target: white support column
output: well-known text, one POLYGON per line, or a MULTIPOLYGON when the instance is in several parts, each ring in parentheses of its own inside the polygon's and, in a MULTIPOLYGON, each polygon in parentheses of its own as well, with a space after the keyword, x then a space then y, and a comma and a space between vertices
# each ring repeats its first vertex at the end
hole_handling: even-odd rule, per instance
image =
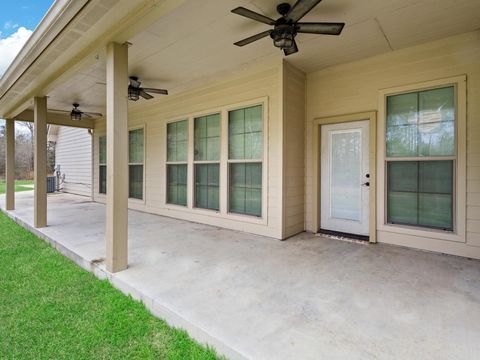
POLYGON ((6 122, 5 136, 6 140, 6 160, 5 164, 6 192, 6 202, 5 206, 6 210, 15 210, 15 121, 12 119, 7 119, 6 122))
POLYGON ((106 260, 107 270, 111 272, 117 272, 127 268, 128 260, 128 114, 128 48, 126 44, 110 43, 107 47, 107 63, 106 76, 107 84, 106 113, 107 135, 107 194, 106 217, 106 260))
POLYGON ((46 169, 47 149, 47 97, 34 97, 34 225, 36 228, 47 227, 47 186, 46 182, 47 173, 46 169))

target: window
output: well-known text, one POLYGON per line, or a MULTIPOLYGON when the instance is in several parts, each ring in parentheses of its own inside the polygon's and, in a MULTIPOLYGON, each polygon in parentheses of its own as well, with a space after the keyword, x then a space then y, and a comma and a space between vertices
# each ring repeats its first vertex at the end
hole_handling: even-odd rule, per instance
POLYGON ((262 117, 263 107, 260 105, 247 108, 230 111, 228 117, 229 181, 229 212, 234 213, 258 216, 262 216, 262 168, 263 146, 263 124, 262 117))
POLYGON ((391 224, 400 224, 433 228, 452 231, 454 227, 454 191, 456 159, 455 128, 455 87, 449 86, 435 89, 388 96, 387 100, 386 147, 387 197, 387 222, 391 224))
POLYGON ((104 194, 106 194, 106 182, 107 176, 106 178, 107 172, 106 159, 106 136, 100 136, 99 139, 99 193, 104 194))
POLYGON ((143 186, 144 164, 144 128, 129 130, 129 197, 137 199, 143 199, 143 186))
POLYGON ((167 203, 185 206, 187 205, 187 188, 188 136, 188 119, 167 124, 167 203))
POLYGON ((219 191, 220 137, 221 133, 220 120, 220 113, 207 116, 199 117, 194 119, 194 153, 195 195, 195 207, 215 210, 219 210, 219 191))

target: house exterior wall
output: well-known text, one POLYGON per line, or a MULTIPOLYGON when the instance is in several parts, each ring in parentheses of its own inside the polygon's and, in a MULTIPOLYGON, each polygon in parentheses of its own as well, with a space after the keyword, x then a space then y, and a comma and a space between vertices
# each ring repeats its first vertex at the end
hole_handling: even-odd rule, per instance
MULTIPOLYGON (((129 102, 129 128, 143 127, 145 136, 144 189, 144 200, 129 199, 129 207, 138 210, 183 219, 279 238, 283 238, 282 219, 283 186, 282 173, 283 153, 282 89, 281 85, 283 66, 282 61, 273 64, 263 65, 237 76, 228 78, 205 87, 179 94, 160 97, 147 101, 129 102), (222 202, 220 212, 189 207, 182 207, 166 203, 166 137, 167 123, 218 112, 222 113, 222 150, 220 170, 220 195, 225 205, 227 193, 227 148, 226 137, 228 133, 227 122, 228 110, 257 104, 264 104, 264 133, 262 218, 233 214, 229 214, 222 202)), ((105 120, 98 120, 94 132, 94 201, 106 202, 106 196, 99 193, 99 169, 98 138, 106 133, 105 120)), ((189 164, 189 197, 190 199, 193 179, 193 169, 189 164)), ((189 156, 193 157, 193 149, 190 145, 189 156)))
POLYGON ((92 138, 87 129, 76 128, 61 126, 58 130, 56 145, 56 165, 60 165, 61 169, 61 173, 65 175, 65 180, 62 189, 65 192, 87 196, 92 196, 92 138))
MULTIPOLYGON (((400 227, 387 229, 377 222, 377 241, 471 257, 480 258, 480 142, 479 138, 480 128, 478 121, 480 114, 480 32, 476 31, 373 57, 355 62, 324 69, 307 75, 306 182, 305 202, 306 206, 306 230, 315 232, 312 205, 313 184, 312 179, 312 156, 313 152, 312 137, 314 119, 346 114, 380 110, 382 90, 390 88, 431 82, 435 80, 462 76, 466 74, 466 124, 466 159, 458 159, 466 161, 466 175, 457 180, 467 185, 458 187, 459 196, 466 197, 466 201, 458 211, 466 210, 466 216, 457 220, 465 224, 466 232, 455 241, 446 240, 432 232, 426 236, 413 235, 400 227)), ((377 171, 383 168, 382 157, 378 155, 377 171)), ((384 118, 380 111, 376 124, 383 124, 384 118)), ((465 145, 460 133, 457 141, 460 148, 465 145)), ((377 142, 384 141, 384 134, 379 132, 377 142)), ((377 199, 384 199, 384 194, 377 192, 377 199)), ((384 184, 378 184, 380 189, 384 189, 384 184)), ((378 176, 377 180, 383 180, 383 176, 378 176)), ((377 215, 377 219, 384 218, 377 215)))
POLYGON ((305 160, 304 156, 305 134, 306 78, 305 74, 291 65, 285 62, 283 72, 283 81, 284 141, 284 213, 283 225, 284 231, 284 238, 294 235, 300 232, 304 231, 305 211, 304 197, 305 171, 305 160))

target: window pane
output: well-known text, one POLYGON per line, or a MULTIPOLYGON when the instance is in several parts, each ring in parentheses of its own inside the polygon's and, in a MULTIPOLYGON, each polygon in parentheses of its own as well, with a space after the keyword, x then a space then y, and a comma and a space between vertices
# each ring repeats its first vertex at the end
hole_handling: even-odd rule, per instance
POLYGON ((389 126, 387 129, 386 137, 387 157, 406 157, 417 156, 417 146, 418 140, 417 125, 400 125, 398 126, 389 126))
POLYGON ((450 156, 455 154, 454 145, 455 147, 454 130, 454 121, 447 121, 445 122, 439 122, 425 123, 418 126, 419 138, 419 156, 450 156))
POLYGON ((432 194, 421 194, 419 196, 419 225, 440 228, 447 230, 453 230, 452 205, 452 195, 432 194))
POLYGON ((188 147, 188 121, 186 120, 176 122, 167 124, 167 161, 187 161, 188 147))
POLYGON ((229 113, 229 159, 261 159, 263 151, 263 135, 262 106, 258 105, 253 107, 231 111, 229 113))
POLYGON ((393 126, 406 125, 417 125, 418 103, 418 98, 417 93, 408 93, 406 94, 396 95, 387 97, 387 127, 393 126))
POLYGON ((393 223, 424 226, 452 230, 453 226, 453 187, 454 165, 453 161, 392 161, 387 163, 387 179, 388 183, 387 208, 388 222, 393 223))
POLYGON ((144 151, 144 129, 137 129, 129 131, 129 163, 143 163, 144 151))
POLYGON ((393 192, 388 192, 388 222, 390 223, 416 225, 418 224, 418 200, 417 193, 399 192, 395 192, 391 191, 393 192))
POLYGON ((219 210, 219 164, 195 164, 195 207, 215 210, 219 210))
POLYGON ((234 213, 249 214, 247 215, 261 216, 262 200, 262 163, 231 163, 229 172, 230 176, 229 203, 229 211, 234 213))
POLYGON ((174 204, 182 205, 187 206, 187 164, 181 164, 179 165, 167 165, 167 203, 174 204))
POLYGON ((453 161, 424 161, 419 163, 419 191, 427 193, 452 194, 453 192, 453 161))
POLYGON ((419 124, 443 121, 455 121, 454 91, 454 87, 448 87, 437 89, 419 92, 419 124))
POLYGON ((220 114, 215 114, 204 117, 195 118, 194 126, 195 152, 195 160, 200 161, 211 160, 215 161, 220 159, 220 114))
POLYGON ((99 168, 99 193, 104 194, 106 194, 106 183, 107 179, 106 174, 107 176, 106 169, 106 165, 100 165, 99 168))
POLYGON ((143 199, 143 165, 129 165, 129 198, 143 199))
POLYGON ((418 192, 418 162, 414 161, 393 161, 388 163, 388 187, 389 191, 398 192, 418 192))
POLYGON ((102 164, 106 164, 106 136, 100 136, 99 139, 99 163, 102 164))
POLYGON ((447 156, 455 156, 455 112, 454 87, 446 87, 444 88, 436 89, 391 96, 387 97, 386 152, 388 157, 447 156))

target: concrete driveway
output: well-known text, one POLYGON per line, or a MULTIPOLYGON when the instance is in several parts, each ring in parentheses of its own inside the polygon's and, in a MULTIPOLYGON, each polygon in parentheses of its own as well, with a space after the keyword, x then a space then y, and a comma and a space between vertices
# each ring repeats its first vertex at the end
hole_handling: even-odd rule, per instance
MULTIPOLYGON (((474 359, 480 354, 480 261, 378 244, 370 245, 344 242, 308 234, 301 234, 283 242, 253 235, 134 211, 129 211, 129 269, 113 275, 106 273, 102 261, 105 255, 104 242, 105 207, 86 198, 67 194, 53 194, 48 197, 48 227, 36 232, 79 264, 101 277, 108 276, 115 286, 143 301, 152 312, 176 326, 183 327, 200 342, 207 342, 231 358, 279 359, 474 359)), ((17 193, 17 210, 8 213, 29 228, 33 222, 33 192, 17 193)))

